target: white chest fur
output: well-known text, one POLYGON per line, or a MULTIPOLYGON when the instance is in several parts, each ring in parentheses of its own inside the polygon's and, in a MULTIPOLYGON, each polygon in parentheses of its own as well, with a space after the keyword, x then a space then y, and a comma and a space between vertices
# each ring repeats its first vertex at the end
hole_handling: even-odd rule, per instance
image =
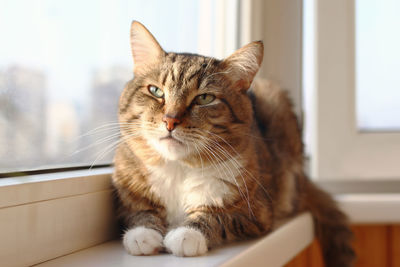
POLYGON ((225 198, 229 197, 232 189, 222 180, 226 180, 230 181, 239 174, 239 170, 227 164, 226 170, 222 170, 215 166, 204 168, 193 168, 185 166, 176 161, 170 161, 163 165, 150 168, 151 172, 149 179, 151 186, 152 193, 159 197, 165 206, 167 213, 167 221, 171 227, 179 225, 185 218, 185 212, 190 209, 205 205, 222 206, 225 198))

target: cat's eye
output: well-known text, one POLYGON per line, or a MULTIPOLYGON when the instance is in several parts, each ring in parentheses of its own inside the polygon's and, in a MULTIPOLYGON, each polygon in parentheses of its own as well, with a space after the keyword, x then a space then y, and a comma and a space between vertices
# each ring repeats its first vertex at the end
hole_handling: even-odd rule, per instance
POLYGON ((200 94, 202 95, 198 95, 195 99, 195 103, 198 105, 205 105, 209 104, 214 101, 216 97, 214 95, 208 94, 200 94))
POLYGON ((155 86, 151 85, 148 88, 149 92, 153 95, 158 98, 163 98, 164 96, 164 92, 159 88, 155 86))

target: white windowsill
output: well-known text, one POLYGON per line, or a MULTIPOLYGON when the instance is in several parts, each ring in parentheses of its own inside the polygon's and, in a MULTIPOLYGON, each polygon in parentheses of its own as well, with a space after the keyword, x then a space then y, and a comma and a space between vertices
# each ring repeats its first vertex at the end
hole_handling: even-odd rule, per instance
POLYGON ((112 168, 98 168, 100 169, 72 171, 24 176, 20 177, 2 178, 0 180, 0 208, 8 207, 48 200, 77 195, 109 189, 111 188, 110 174, 112 173, 112 168))
POLYGON ((150 266, 181 267, 198 267, 221 266, 228 267, 249 265, 250 266, 262 266, 277 267, 282 266, 286 263, 311 243, 314 237, 313 230, 313 222, 310 214, 304 213, 289 221, 281 226, 265 237, 256 240, 236 243, 209 251, 206 255, 198 257, 190 257, 184 258, 178 257, 168 254, 163 254, 152 256, 132 256, 126 253, 119 240, 112 241, 59 258, 37 265, 41 267, 84 266, 94 266, 101 267, 116 266, 120 267, 141 266, 146 267, 150 266))
POLYGON ((375 194, 371 193, 357 194, 348 194, 336 195, 335 198, 344 212, 348 215, 351 222, 355 224, 389 224, 391 223, 396 224, 400 223, 400 192, 398 193, 379 193, 375 194))

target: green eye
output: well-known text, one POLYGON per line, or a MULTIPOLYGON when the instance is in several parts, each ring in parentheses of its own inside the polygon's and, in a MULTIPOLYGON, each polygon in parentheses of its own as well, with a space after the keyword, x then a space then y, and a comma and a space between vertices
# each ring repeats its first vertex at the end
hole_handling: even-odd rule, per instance
POLYGON ((148 89, 151 94, 158 98, 163 98, 164 96, 164 92, 159 88, 155 86, 151 85, 150 85, 148 89))
POLYGON ((216 97, 214 95, 208 94, 201 94, 203 95, 198 95, 195 99, 195 103, 199 105, 205 105, 209 104, 214 101, 216 97))

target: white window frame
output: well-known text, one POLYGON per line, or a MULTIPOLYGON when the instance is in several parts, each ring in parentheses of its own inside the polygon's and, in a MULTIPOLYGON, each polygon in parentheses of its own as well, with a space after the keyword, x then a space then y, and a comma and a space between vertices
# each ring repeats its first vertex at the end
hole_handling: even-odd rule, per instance
POLYGON ((302 22, 303 0, 294 1, 288 0, 254 0, 250 1, 246 0, 241 0, 240 3, 241 22, 240 45, 244 45, 252 41, 263 40, 264 44, 264 59, 258 74, 258 77, 267 79, 275 83, 288 92, 293 102, 295 111, 299 118, 302 125, 302 22))
POLYGON ((315 113, 313 124, 315 126, 313 136, 315 143, 311 161, 311 175, 318 179, 398 179, 400 175, 400 133, 380 133, 362 132, 357 129, 356 118, 356 88, 355 75, 356 71, 355 58, 355 0, 315 1, 316 28, 315 33, 315 77, 316 93, 314 101, 315 113))
POLYGON ((33 175, 20 177, 0 179, 0 235, 2 239, 0 243, 0 258, 3 266, 30 266, 36 264, 105 242, 118 237, 116 222, 115 208, 113 204, 114 191, 111 185, 111 178, 112 168, 97 168, 99 169, 33 175))

